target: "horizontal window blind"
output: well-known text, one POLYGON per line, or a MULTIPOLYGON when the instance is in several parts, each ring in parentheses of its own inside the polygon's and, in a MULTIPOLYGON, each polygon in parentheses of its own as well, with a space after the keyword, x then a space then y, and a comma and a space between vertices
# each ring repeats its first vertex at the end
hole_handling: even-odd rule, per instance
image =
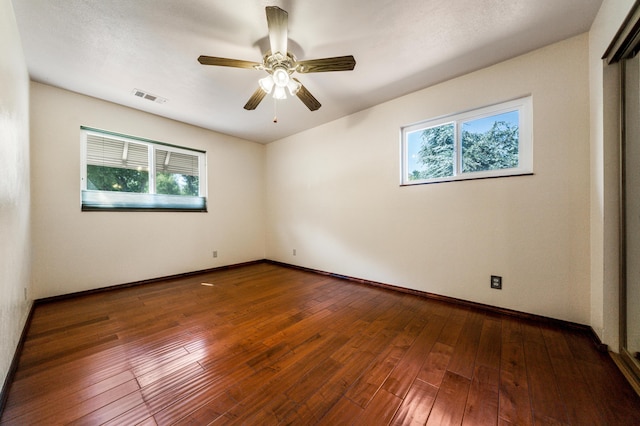
POLYGON ((196 176, 199 176, 199 160, 196 155, 192 155, 164 150, 160 149, 156 149, 156 154, 155 158, 156 166, 156 172, 196 176))
POLYGON ((149 164, 148 145, 119 140, 107 137, 87 134, 87 164, 100 166, 142 170, 148 170, 149 164))

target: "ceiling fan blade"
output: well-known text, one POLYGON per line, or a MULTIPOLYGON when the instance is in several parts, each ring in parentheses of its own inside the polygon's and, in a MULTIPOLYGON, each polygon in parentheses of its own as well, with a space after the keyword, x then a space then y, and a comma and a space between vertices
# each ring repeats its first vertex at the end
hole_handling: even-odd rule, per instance
POLYGON ((357 63, 352 55, 336 57, 318 59, 298 61, 296 70, 300 73, 327 72, 334 71, 352 71, 357 63))
POLYGON ((301 85, 296 95, 308 108, 310 111, 314 111, 318 110, 321 106, 320 102, 300 83, 300 81, 294 78, 295 81, 301 84, 301 85))
POLYGON ((270 46, 272 54, 281 53, 285 58, 287 55, 287 38, 288 13, 284 10, 276 6, 266 6, 266 14, 268 27, 270 46))
POLYGON ((266 92, 259 87, 253 94, 244 106, 244 109, 249 110, 255 110, 256 108, 264 98, 266 96, 266 92))
POLYGON ((242 60, 224 58, 208 56, 201 55, 198 59, 198 63, 199 62, 204 65, 211 65, 233 67, 237 68, 258 69, 263 65, 260 63, 242 60))

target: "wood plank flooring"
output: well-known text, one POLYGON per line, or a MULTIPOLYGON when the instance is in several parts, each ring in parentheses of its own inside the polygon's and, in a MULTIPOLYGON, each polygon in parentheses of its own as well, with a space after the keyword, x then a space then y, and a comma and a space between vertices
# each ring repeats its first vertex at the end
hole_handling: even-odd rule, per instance
POLYGON ((640 400, 607 355, 597 352, 588 335, 497 314, 266 263, 261 263, 201 275, 37 305, 0 423, 4 425, 137 425, 230 425, 235 424, 358 425, 640 425, 640 400))

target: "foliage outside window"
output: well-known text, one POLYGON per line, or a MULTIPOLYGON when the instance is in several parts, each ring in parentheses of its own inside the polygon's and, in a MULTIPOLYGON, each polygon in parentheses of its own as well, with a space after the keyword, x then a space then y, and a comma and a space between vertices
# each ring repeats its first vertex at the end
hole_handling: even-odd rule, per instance
POLYGON ((459 114, 429 120, 402 128, 402 184, 406 185, 527 174, 532 174, 531 98, 527 97, 459 114))
POLYGON ((115 210, 206 211, 206 161, 205 152, 117 134, 81 127, 82 138, 81 203, 82 211, 101 210, 115 210))

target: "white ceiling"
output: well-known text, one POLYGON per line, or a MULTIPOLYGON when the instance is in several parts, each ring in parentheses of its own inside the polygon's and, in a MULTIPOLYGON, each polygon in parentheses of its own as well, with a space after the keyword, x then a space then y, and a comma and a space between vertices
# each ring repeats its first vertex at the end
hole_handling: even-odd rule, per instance
POLYGON ((33 80, 253 141, 267 143, 451 78, 473 71, 589 30, 602 0, 247 0, 12 0, 29 71, 33 80), (321 109, 312 113, 295 97, 277 103, 278 124, 273 124, 274 101, 267 96, 254 112, 242 108, 257 87, 257 80, 266 75, 265 71, 200 65, 197 61, 199 54, 260 62, 268 46, 265 7, 269 5, 276 5, 289 12, 289 51, 301 60, 353 54, 357 63, 354 71, 304 74, 297 77, 322 104, 321 109), (160 104, 133 96, 134 88, 165 98, 168 102, 160 104))

